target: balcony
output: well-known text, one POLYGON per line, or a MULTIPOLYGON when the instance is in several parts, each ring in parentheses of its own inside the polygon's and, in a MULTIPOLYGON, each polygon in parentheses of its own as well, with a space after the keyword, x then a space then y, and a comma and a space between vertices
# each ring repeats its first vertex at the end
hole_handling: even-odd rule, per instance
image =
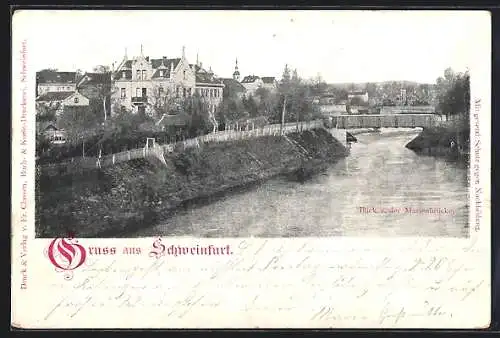
POLYGON ((148 97, 146 96, 142 96, 140 97, 133 97, 131 98, 131 102, 134 104, 144 104, 148 102, 148 97))

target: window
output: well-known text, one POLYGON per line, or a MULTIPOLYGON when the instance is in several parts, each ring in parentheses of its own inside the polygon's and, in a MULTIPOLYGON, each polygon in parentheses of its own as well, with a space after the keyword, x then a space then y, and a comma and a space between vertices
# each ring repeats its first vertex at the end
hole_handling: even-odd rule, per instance
POLYGON ((160 95, 161 94, 165 91, 164 90, 163 87, 160 86, 158 90, 160 95))
POLYGON ((136 91, 136 97, 140 97, 141 95, 141 88, 137 88, 136 91))
POLYGON ((192 94, 192 89, 190 88, 188 88, 188 96, 191 96, 192 94))
POLYGON ((126 72, 124 71, 122 71, 122 78, 126 78, 126 72))
POLYGON ((142 88, 142 97, 147 97, 147 88, 142 88))
POLYGON ((179 87, 176 87, 176 97, 179 97, 179 87))
POLYGON ((162 77, 164 76, 164 71, 163 70, 159 70, 159 76, 162 77))
POLYGON ((142 71, 138 70, 136 72, 136 79, 139 80, 141 79, 141 72, 142 71))
POLYGON ((185 81, 186 77, 186 72, 184 69, 183 74, 183 78, 185 81))
POLYGON ((183 88, 183 96, 185 99, 186 95, 186 88, 183 88))
POLYGON ((146 80, 147 78, 146 74, 146 70, 142 70, 142 80, 146 80))
POLYGON ((79 103, 79 98, 77 97, 74 98, 74 103, 79 103))
POLYGON ((126 96, 126 89, 125 88, 121 88, 121 98, 125 98, 126 96))

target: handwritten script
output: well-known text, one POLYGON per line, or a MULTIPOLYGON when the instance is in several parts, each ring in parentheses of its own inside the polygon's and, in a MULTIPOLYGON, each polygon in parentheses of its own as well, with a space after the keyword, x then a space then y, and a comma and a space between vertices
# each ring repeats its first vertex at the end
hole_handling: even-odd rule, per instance
MULTIPOLYGON (((296 318, 296 325, 306 327, 389 327, 411 323, 425 327, 425 322, 453 323, 454 317, 461 317, 464 305, 478 303, 478 293, 489 294, 489 276, 477 274, 462 257, 456 255, 445 257, 432 251, 416 253, 410 251, 389 255, 374 251, 339 250, 313 247, 306 242, 298 245, 292 250, 268 241, 252 244, 247 240, 238 243, 239 253, 214 262, 213 258, 205 260, 172 259, 148 260, 148 264, 113 260, 91 262, 79 272, 80 278, 75 278, 68 292, 54 300, 44 316, 44 321, 52 321, 62 316, 77 322, 89 317, 113 313, 109 321, 133 310, 138 319, 145 315, 151 323, 163 322, 165 326, 187 323, 208 327, 210 317, 219 318, 218 322, 246 324, 251 327, 263 324, 262 318, 286 318, 269 322, 269 326, 281 321, 287 327, 296 318), (226 315, 227 321, 221 320, 226 315)), ((51 285, 55 292, 69 286, 62 281, 51 285)), ((469 251, 465 257, 471 261, 477 253, 469 251)))

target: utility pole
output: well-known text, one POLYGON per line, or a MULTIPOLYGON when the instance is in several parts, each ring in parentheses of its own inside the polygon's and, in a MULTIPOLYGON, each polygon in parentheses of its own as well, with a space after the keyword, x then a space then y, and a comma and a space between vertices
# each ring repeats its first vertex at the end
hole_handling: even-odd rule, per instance
POLYGON ((286 102, 287 100, 286 96, 285 94, 284 100, 282 113, 281 126, 281 132, 282 136, 284 132, 285 113, 286 106, 286 102))

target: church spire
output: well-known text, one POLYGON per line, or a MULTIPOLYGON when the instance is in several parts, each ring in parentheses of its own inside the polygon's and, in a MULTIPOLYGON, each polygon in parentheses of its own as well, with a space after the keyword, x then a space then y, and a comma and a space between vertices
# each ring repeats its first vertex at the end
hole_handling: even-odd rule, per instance
POLYGON ((236 57, 235 67, 235 71, 233 73, 233 79, 239 81, 240 77, 240 73, 238 67, 238 60, 236 57))

